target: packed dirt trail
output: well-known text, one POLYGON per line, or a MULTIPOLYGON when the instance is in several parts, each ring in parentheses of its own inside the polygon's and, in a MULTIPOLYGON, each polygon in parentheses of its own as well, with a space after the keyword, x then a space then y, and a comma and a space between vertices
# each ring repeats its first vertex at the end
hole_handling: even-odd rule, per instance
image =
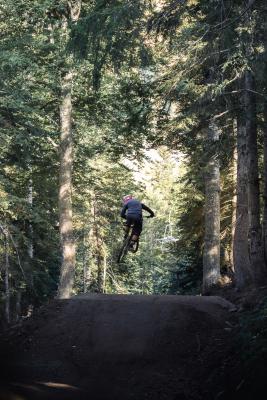
POLYGON ((228 301, 216 296, 158 296, 120 295, 85 295, 74 297, 68 300, 55 300, 39 309, 32 317, 25 320, 21 326, 14 327, 1 338, 1 359, 4 357, 5 370, 2 374, 1 400, 63 399, 78 400, 82 399, 103 400, 176 400, 215 399, 220 391, 218 386, 214 393, 210 391, 209 382, 213 379, 214 370, 224 372, 223 360, 229 346, 234 315, 234 306, 228 301))

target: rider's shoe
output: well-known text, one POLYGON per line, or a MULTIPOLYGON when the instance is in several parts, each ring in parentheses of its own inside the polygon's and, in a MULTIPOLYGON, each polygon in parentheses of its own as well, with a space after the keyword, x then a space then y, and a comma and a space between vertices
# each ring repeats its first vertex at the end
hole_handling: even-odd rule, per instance
POLYGON ((129 251, 134 252, 135 248, 134 250, 135 241, 131 241, 129 245, 129 251))

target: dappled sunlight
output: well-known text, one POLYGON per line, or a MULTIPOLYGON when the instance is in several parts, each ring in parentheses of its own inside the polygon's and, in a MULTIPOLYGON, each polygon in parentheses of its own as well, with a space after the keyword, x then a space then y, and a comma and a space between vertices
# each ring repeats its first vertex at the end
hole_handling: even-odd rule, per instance
POLYGON ((38 385, 42 385, 48 387, 62 389, 79 390, 79 388, 68 384, 55 382, 37 382, 38 385))
POLYGON ((12 382, 9 384, 7 389, 0 388, 0 400, 17 400, 42 399, 67 399, 74 400, 73 396, 78 396, 83 392, 77 387, 64 382, 42 381, 34 381, 30 382, 12 382))
POLYGON ((266 362, 260 376, 261 357, 267 358, 267 342, 262 346, 260 335, 267 336, 267 17, 266 0, 227 1, 220 0, 4 0, 0 7, 1 22, 0 49, 0 164, 0 356, 3 366, 0 376, 0 400, 220 400, 254 398, 246 389, 266 381, 266 362), (253 297, 260 294, 263 308, 258 317, 253 297), (251 333, 244 328, 243 318, 251 318, 251 333))

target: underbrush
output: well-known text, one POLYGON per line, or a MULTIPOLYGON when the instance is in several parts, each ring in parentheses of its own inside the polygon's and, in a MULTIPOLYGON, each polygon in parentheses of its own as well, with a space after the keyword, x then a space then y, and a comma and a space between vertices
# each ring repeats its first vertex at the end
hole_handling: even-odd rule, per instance
POLYGON ((240 354, 246 378, 248 381, 254 384, 257 382, 260 384, 262 379, 265 384, 267 373, 267 300, 267 296, 254 309, 241 313, 240 320, 240 331, 238 337, 238 341, 237 345, 240 350, 240 354))
POLYGON ((267 299, 266 292, 263 298, 257 297, 257 301, 250 303, 250 307, 239 310, 238 325, 233 333, 234 337, 232 351, 228 356, 226 361, 227 371, 223 378, 223 382, 224 389, 219 397, 220 400, 228 400, 232 399, 239 400, 251 400, 255 398, 261 398, 263 393, 267 390, 267 299))

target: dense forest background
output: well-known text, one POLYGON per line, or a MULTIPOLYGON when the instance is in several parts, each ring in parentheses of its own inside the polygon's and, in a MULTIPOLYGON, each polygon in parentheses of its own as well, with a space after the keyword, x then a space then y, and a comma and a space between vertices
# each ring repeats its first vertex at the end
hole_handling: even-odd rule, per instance
POLYGON ((1 257, 0 306, 6 322, 14 322, 54 296, 64 298, 77 293, 208 294, 214 286, 232 285, 240 291, 249 286, 259 287, 266 282, 267 226, 267 100, 266 5, 264 1, 192 0, 146 1, 94 0, 90 1, 74 0, 6 0, 0 7, 1 26, 0 51, 1 80, 0 85, 0 163, 0 251, 1 257), (123 235, 120 213, 122 196, 129 192, 155 210, 156 218, 145 221, 139 253, 129 256, 124 264, 117 265, 116 259, 123 235))

